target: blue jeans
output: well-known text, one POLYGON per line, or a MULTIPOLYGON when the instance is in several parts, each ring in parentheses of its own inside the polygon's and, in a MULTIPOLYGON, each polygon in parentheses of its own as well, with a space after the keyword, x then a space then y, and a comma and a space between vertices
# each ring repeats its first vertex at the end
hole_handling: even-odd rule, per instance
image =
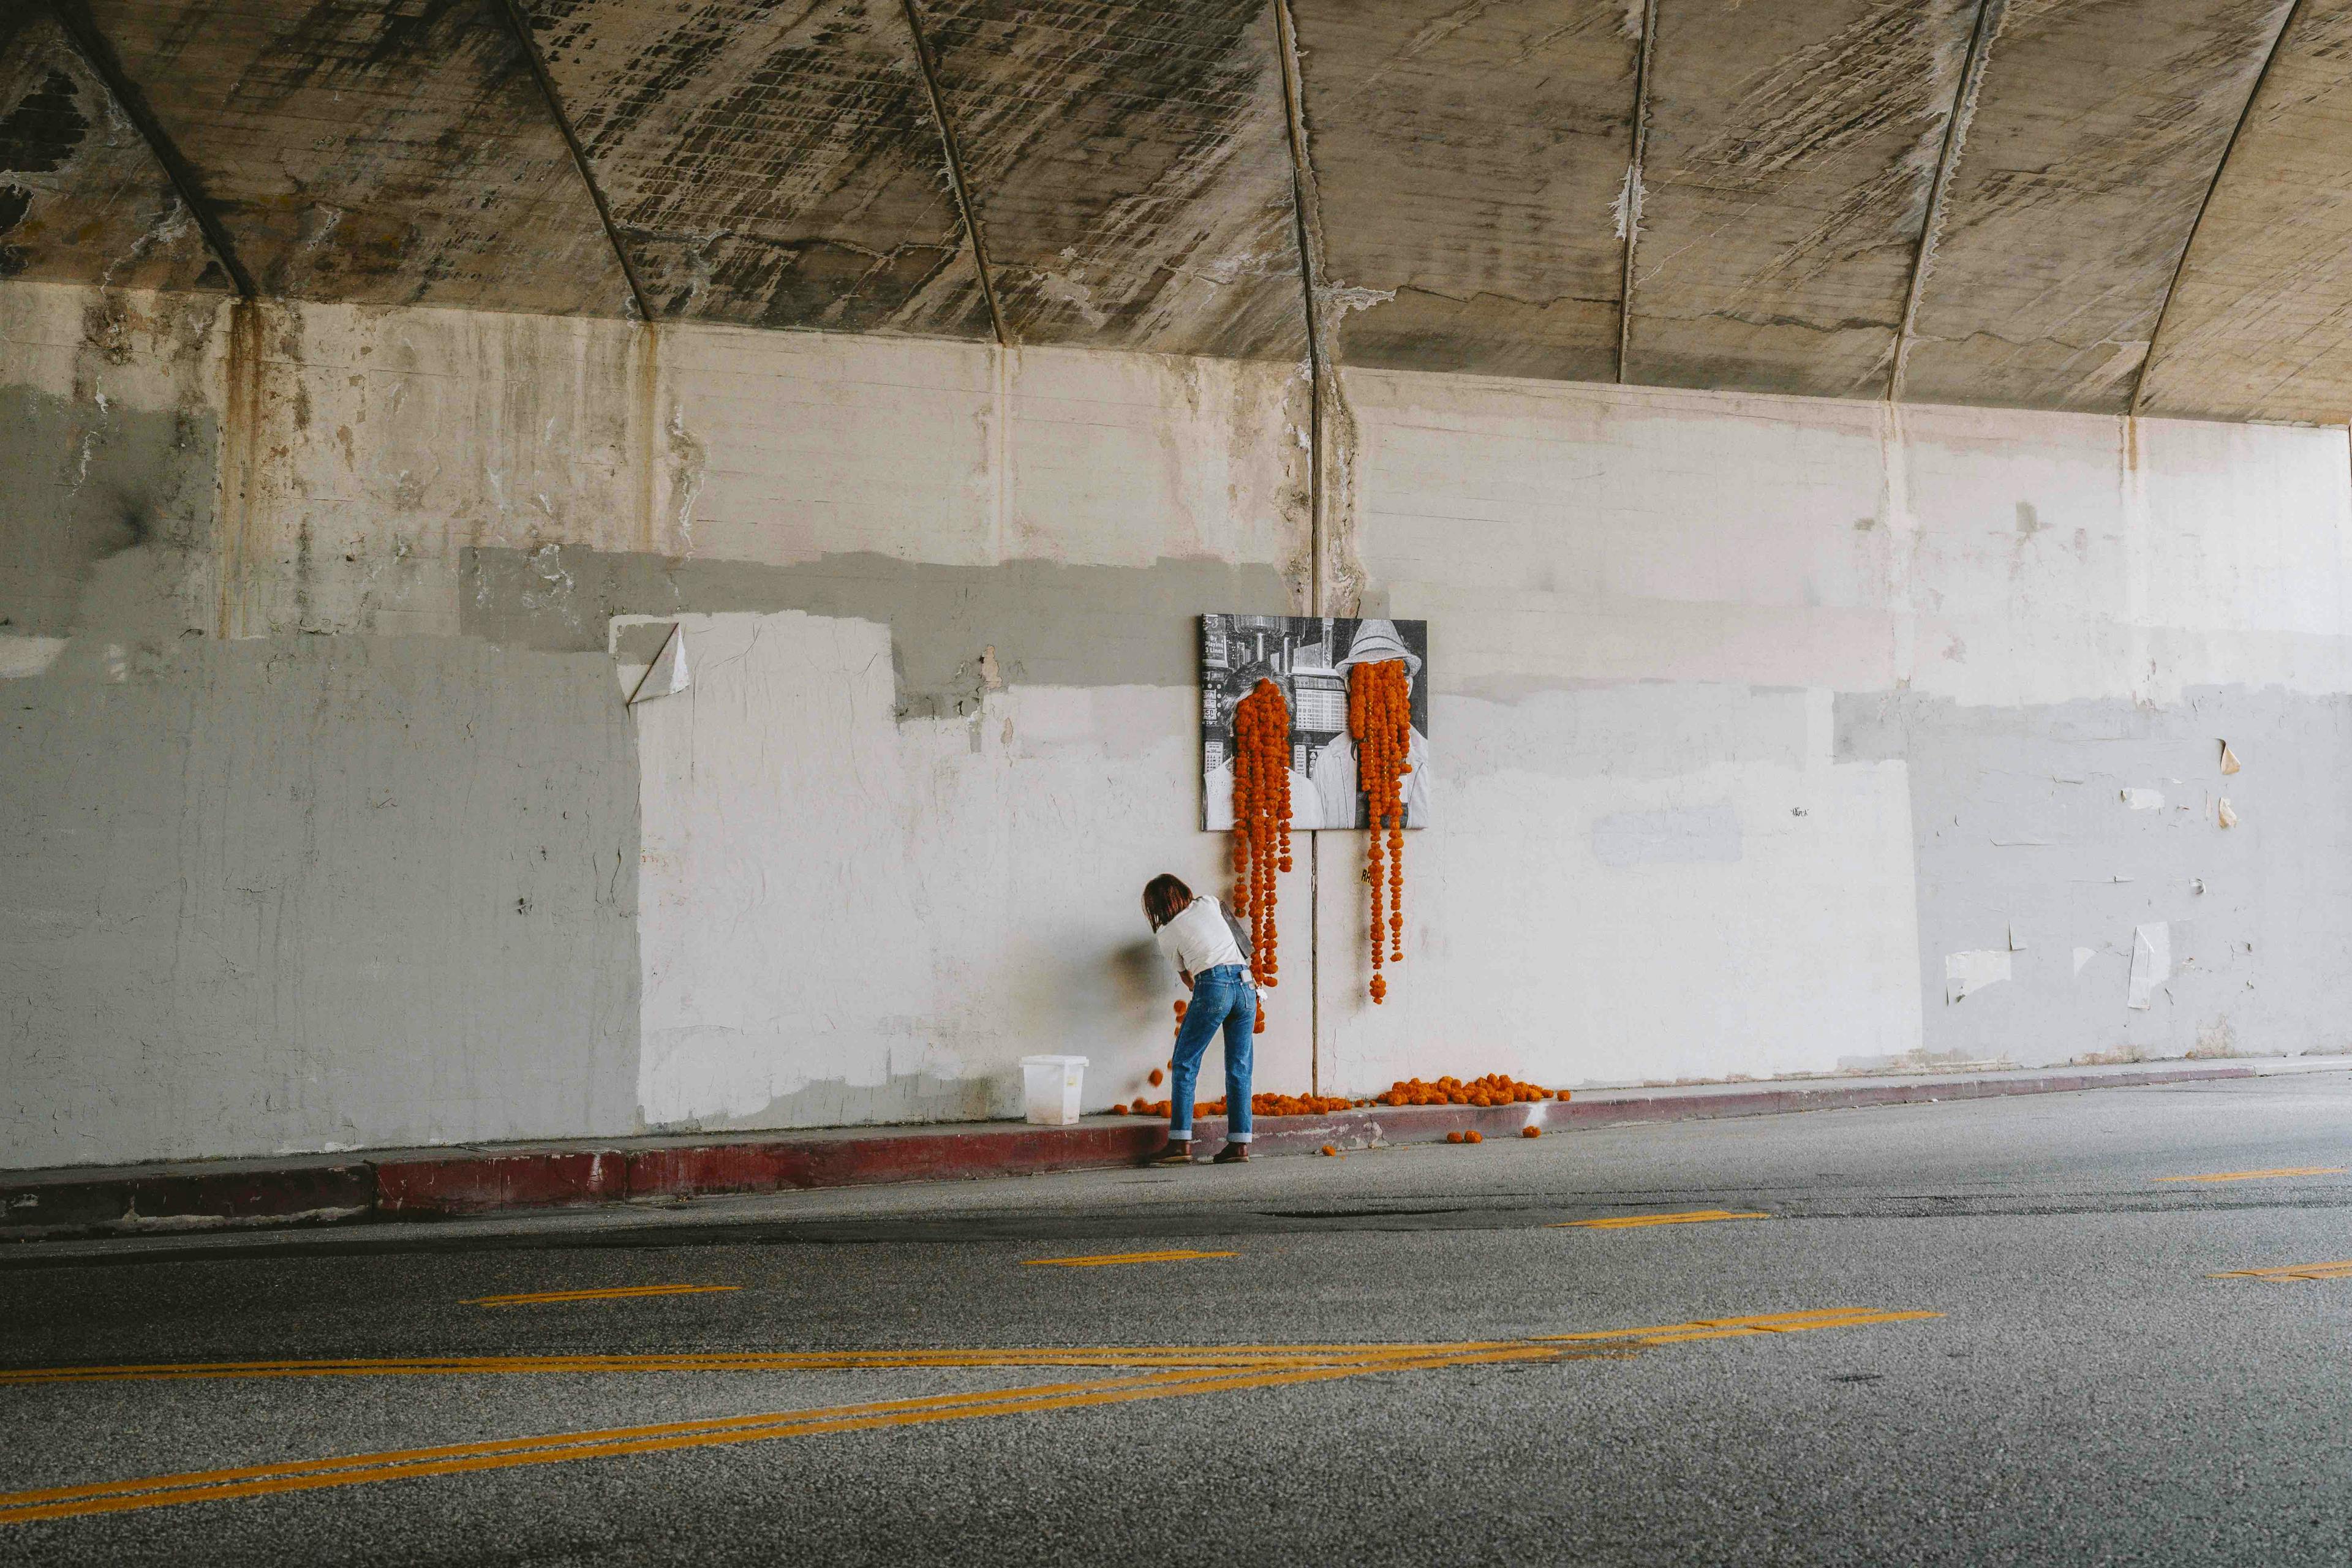
POLYGON ((1196 976, 1191 999, 1177 1036, 1172 1059, 1170 1141, 1191 1141, 1196 1079, 1209 1042, 1222 1026, 1224 1037, 1228 1142, 1247 1142, 1253 1139, 1251 1107, 1252 1050, 1257 996, 1244 967, 1227 964, 1213 968, 1196 976))

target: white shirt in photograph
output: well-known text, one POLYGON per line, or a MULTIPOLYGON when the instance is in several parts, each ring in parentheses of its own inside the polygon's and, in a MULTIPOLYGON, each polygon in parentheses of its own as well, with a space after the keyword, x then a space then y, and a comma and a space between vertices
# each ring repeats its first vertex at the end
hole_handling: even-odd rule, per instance
POLYGON ((1155 935, 1160 950, 1181 971, 1196 977, 1219 965, 1246 966, 1247 960, 1236 943, 1218 901, 1213 897, 1196 895, 1185 910, 1160 928, 1155 935))
MULTIPOLYGON (((1207 799, 1206 828, 1211 831, 1227 831, 1234 827, 1233 759, 1228 759, 1218 767, 1208 770, 1203 777, 1207 799)), ((1308 775, 1292 768, 1289 772, 1293 830, 1311 830, 1329 826, 1352 826, 1351 822, 1333 824, 1323 821, 1321 799, 1308 775)))
MULTIPOLYGON (((1313 785, 1318 800, 1318 826, 1328 827, 1354 827, 1365 815, 1359 778, 1357 743, 1344 732, 1332 740, 1317 756, 1313 764, 1313 785)), ((1404 826, 1420 827, 1428 824, 1427 739, 1416 729, 1410 731, 1407 763, 1412 771, 1403 777, 1402 790, 1404 826)))

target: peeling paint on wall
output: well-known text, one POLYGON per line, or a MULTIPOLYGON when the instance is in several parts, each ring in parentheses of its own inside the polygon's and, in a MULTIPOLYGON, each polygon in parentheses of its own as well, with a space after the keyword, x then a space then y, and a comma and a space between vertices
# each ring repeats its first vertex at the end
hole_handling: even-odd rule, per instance
POLYGON ((1988 986, 2011 980, 2013 975, 2013 955, 2009 950, 1974 950, 1945 955, 1944 969, 1947 1005, 1956 1004, 1988 986))

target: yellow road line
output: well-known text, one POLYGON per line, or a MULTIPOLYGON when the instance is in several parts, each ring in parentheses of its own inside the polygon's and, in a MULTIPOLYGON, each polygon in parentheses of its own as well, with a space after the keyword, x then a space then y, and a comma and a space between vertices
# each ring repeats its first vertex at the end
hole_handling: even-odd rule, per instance
POLYGON ((2343 1173, 2352 1173, 2352 1168, 2336 1167, 2306 1167, 2303 1168, 2284 1168, 2168 1176, 2154 1178, 2157 1182, 2224 1182, 2343 1173))
POLYGON ((1282 1346, 1111 1346, 771 1352, 704 1352, 642 1355, 593 1354, 160 1363, 0 1370, 0 1384, 136 1381, 179 1381, 230 1378, 562 1373, 586 1374, 713 1372, 782 1372, 1071 1366, 1096 1367, 1241 1368, 1299 1364, 1342 1364, 1403 1354, 1459 1349, 1457 1345, 1375 1343, 1282 1346))
POLYGON ((1092 1267, 1232 1258, 1238 1254, 1229 1251, 1203 1251, 1177 1249, 1121 1254, 1030 1259, 1023 1260, 1025 1266, 1092 1267))
MULTIPOLYGON (((694 1421, 503 1439, 110 1481, 0 1495, 0 1525, 400 1479, 824 1434, 1024 1414, 1190 1394, 1292 1385, 1378 1373, 1623 1353, 1627 1346, 1934 1318, 1935 1312, 1830 1309, 1502 1342, 1341 1346, 1253 1347, 1250 1352, 1275 1358, 1255 1367, 1156 1371, 1124 1377, 694 1421)), ((767 1358, 542 1358, 552 1366, 621 1360, 740 1361, 767 1358)), ((864 1364, 1003 1364, 985 1363, 887 1363, 870 1357, 864 1364)), ((907 1352, 986 1355, 1009 1352, 907 1352)))
POLYGON ((673 1284, 503 1295, 472 1299, 463 1303, 489 1307, 618 1299, 668 1296, 733 1291, 741 1288, 734 1285, 704 1285, 673 1284))
POLYGON ((1531 1337, 1538 1342, 1591 1342, 1625 1341, 1645 1344, 1663 1344, 1701 1340, 1806 1331, 1812 1330, 1939 1318, 1943 1314, 1932 1311, 1882 1311, 1865 1309, 1830 1309, 1804 1311, 1690 1321, 1669 1325, 1531 1337))
POLYGON ((1558 1358, 1558 1352, 1538 1345, 1519 1344, 1470 1353, 1394 1357, 1359 1364, 1241 1373, 1163 1373, 1097 1384, 1059 1384, 691 1422, 500 1440, 53 1489, 0 1496, 0 1524, 129 1510, 372 1482, 807 1436, 1063 1409, 1178 1395, 1287 1385, 1387 1372, 1558 1358))
POLYGON ((2231 1271, 2210 1275, 2214 1279, 2248 1278, 2282 1281, 2329 1279, 2352 1277, 2352 1259, 2231 1271))
POLYGON ((1715 1210, 1701 1210, 1673 1214, 1616 1216, 1559 1223, 1547 1227, 1555 1228, 1632 1228, 1716 1221, 1766 1218, 1771 1216, 1763 1213, 1715 1210))

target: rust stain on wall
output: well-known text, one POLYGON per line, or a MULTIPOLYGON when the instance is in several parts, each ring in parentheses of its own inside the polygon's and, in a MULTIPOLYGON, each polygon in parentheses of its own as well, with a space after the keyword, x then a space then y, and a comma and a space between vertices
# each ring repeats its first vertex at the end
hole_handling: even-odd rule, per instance
POLYGON ((898 0, 803 0, 783 5, 730 0, 655 8, 633 0, 537 0, 530 8, 544 58, 658 315, 753 325, 989 337, 988 314, 907 21, 898 0))
POLYGON ((131 122, 53 21, 43 16, 27 17, 0 39, 0 278, 87 282, 122 288, 226 291, 229 285, 163 170, 131 122))
POLYGON ((1373 7, 1338 0, 1295 0, 1311 151, 1321 198, 1328 275, 1325 281, 1345 363, 1394 368, 1606 381, 1614 377, 1622 260, 1616 210, 1629 164, 1641 10, 1620 0, 1403 0, 1373 7))
POLYGON ((1843 396, 1880 395, 1885 385, 1937 162, 1976 13, 1975 0, 1692 0, 1661 5, 1653 58, 1643 227, 1634 271, 1627 381, 1843 396))
POLYGON ((1945 220, 1916 319, 1904 395, 1911 401, 2011 404, 2109 413, 2125 411, 2195 217, 2291 0, 2180 0, 2155 8, 2124 0, 2090 4, 2012 0, 1990 45, 1985 81, 1947 197, 1945 220))
POLYGON ((592 203, 508 23, 488 0, 94 0, 89 10, 216 210, 265 293, 366 303, 455 305, 581 314, 625 314, 627 288, 592 203))
POLYGON ((2302 419, 2340 424, 2352 416, 2352 8, 2306 3, 2278 52, 2189 251, 2148 371, 2141 411, 2150 414, 2234 419, 2302 419))
POLYGON ((1017 340, 1242 358, 1304 356, 1306 345, 1286 129, 1274 18, 1266 0, 1209 0, 1178 8, 1133 0, 918 0, 1009 331, 1017 340))

